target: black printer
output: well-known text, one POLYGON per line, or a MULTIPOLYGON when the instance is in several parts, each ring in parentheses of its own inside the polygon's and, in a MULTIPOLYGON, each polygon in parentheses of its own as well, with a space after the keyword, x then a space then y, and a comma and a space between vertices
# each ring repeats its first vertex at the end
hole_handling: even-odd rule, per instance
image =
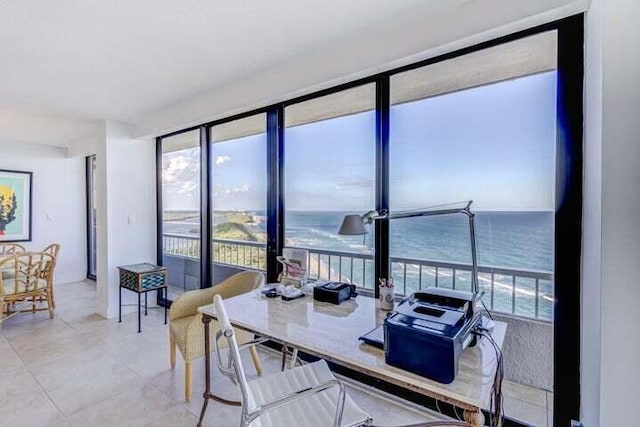
POLYGON ((464 349, 475 344, 475 337, 471 330, 481 321, 480 308, 481 304, 480 295, 468 292, 439 288, 427 288, 404 299, 397 307, 394 313, 384 321, 384 337, 385 359, 387 364, 418 374, 442 383, 451 383, 457 375, 459 358, 464 349))

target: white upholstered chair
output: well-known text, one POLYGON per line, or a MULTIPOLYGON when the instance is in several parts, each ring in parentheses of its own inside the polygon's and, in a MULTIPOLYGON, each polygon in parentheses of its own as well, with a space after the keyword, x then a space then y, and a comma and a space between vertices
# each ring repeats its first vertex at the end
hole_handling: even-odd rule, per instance
POLYGON ((318 427, 342 427, 369 426, 372 420, 368 414, 363 411, 346 395, 344 385, 335 378, 323 360, 279 372, 249 381, 247 381, 240 356, 235 330, 231 325, 224 307, 222 296, 216 295, 214 299, 219 328, 214 341, 216 350, 219 370, 239 385, 242 395, 242 410, 240 426, 245 427, 270 427, 293 426, 318 427), (222 345, 230 347, 227 367, 222 364, 223 356, 219 350, 222 345))
MULTIPOLYGON (((212 288, 190 291, 181 295, 172 303, 169 313, 170 349, 170 359, 172 370, 175 366, 176 360, 176 347, 180 350, 185 362, 185 398, 188 402, 192 394, 192 373, 191 362, 205 355, 204 340, 204 331, 201 314, 196 310, 200 307, 212 303, 214 295, 220 295, 227 299, 253 290, 264 285, 264 275, 259 272, 246 271, 234 275, 212 288)), ((256 371, 260 375, 262 371, 261 364, 255 347, 250 347, 251 354, 256 371)), ((244 331, 237 331, 238 342, 245 343, 253 340, 253 335, 244 331)), ((212 335, 216 328, 216 322, 212 320, 212 335)))

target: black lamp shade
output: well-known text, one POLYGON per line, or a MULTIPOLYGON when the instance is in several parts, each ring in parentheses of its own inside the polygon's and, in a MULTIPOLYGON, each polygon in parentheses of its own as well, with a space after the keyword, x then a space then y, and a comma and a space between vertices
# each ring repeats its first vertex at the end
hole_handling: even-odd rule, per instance
POLYGON ((363 235, 368 233, 362 218, 360 215, 346 215, 343 220, 342 224, 338 232, 339 235, 363 235))

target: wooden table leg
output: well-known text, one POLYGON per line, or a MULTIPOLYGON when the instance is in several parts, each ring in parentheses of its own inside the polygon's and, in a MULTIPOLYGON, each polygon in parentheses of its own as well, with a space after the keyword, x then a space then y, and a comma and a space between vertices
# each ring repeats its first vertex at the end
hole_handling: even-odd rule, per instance
POLYGON ((464 410, 463 417, 465 422, 467 422, 471 426, 475 427, 479 427, 484 426, 485 417, 481 410, 477 409, 478 410, 464 410))

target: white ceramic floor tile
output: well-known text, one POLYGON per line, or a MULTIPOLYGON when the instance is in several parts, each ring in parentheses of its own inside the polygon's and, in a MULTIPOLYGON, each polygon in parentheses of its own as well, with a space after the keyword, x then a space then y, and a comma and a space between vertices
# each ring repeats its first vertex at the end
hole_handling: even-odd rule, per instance
POLYGON ((535 427, 545 427, 547 424, 547 409, 518 399, 513 399, 505 396, 504 401, 504 412, 506 416, 515 420, 524 422, 535 427))
POLYGON ((504 380, 502 389, 505 396, 512 398, 521 400, 538 406, 545 407, 547 406, 547 391, 533 387, 519 384, 512 381, 504 380))
MULTIPOLYGON (((137 312, 125 314, 121 323, 116 319, 105 319, 95 314, 95 285, 82 282, 57 286, 55 295, 57 307, 55 319, 49 319, 48 313, 22 314, 6 321, 0 331, 0 389, 3 397, 0 401, 0 425, 26 427, 113 426, 184 427, 196 425, 202 405, 204 385, 204 358, 193 362, 193 396, 190 402, 184 401, 184 362, 178 352, 176 369, 170 370, 168 347, 168 328, 164 323, 164 311, 153 307, 142 319, 142 334, 137 334, 137 312)), ((420 409, 415 405, 402 404, 371 388, 347 384, 347 390, 354 400, 372 415, 376 425, 394 425, 441 419, 442 415, 420 409)), ((533 425, 546 425, 548 403, 553 394, 542 394, 517 385, 507 385, 507 393, 517 397, 507 401, 507 410, 525 417, 533 425)), ((208 427, 225 427, 239 424, 240 408, 210 402, 204 423, 208 427)), ((230 399, 240 399, 239 389, 215 370, 215 357, 213 357, 212 388, 215 393, 230 399)), ((270 350, 259 349, 265 376, 280 370, 280 355, 270 350)), ((247 351, 243 356, 249 379, 256 376, 247 351)))
POLYGON ((174 401, 151 385, 142 384, 136 387, 124 389, 109 398, 100 401, 73 414, 69 419, 73 426, 84 427, 92 426, 99 427, 105 426, 136 427, 150 423, 161 413, 165 412, 175 405, 174 401))

